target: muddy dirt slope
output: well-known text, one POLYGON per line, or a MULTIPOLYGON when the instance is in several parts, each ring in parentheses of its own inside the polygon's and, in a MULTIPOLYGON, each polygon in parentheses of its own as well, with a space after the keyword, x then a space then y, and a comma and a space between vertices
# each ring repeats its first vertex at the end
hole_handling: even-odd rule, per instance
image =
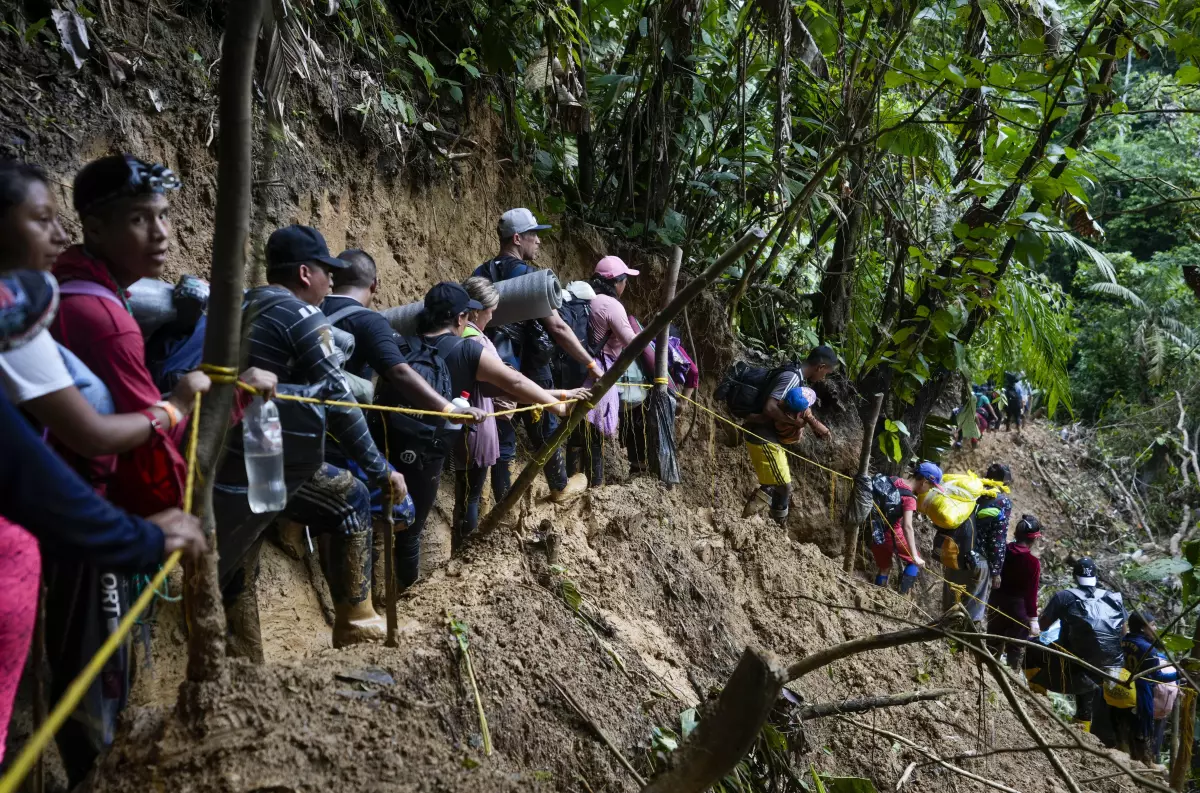
MULTIPOLYGON (((376 646, 334 652, 303 566, 272 546, 266 553, 260 594, 269 662, 257 667, 235 661, 228 689, 188 693, 186 710, 203 703, 202 727, 184 728, 173 707, 172 685, 158 688, 164 699, 134 708, 116 749, 106 759, 97 789, 115 792, 167 789, 183 791, 462 790, 635 790, 633 781, 558 690, 568 691, 645 777, 657 762, 650 744, 656 728, 679 729, 681 713, 705 701, 728 676, 745 646, 759 647, 789 661, 841 641, 902 627, 894 618, 923 619, 919 605, 866 584, 863 572, 848 576, 814 545, 799 543, 768 521, 741 518, 736 495, 747 481, 741 450, 716 445, 709 460, 700 442, 685 468, 687 484, 670 492, 648 477, 594 491, 570 507, 550 506, 535 492, 516 521, 474 544, 463 558, 435 568, 402 603, 402 645, 395 651, 376 646), (448 626, 447 614, 467 625, 473 670, 495 750, 487 757, 471 689, 448 626), (552 565, 541 535, 549 530, 555 535, 552 565)), ((990 682, 982 687, 975 663, 940 641, 843 660, 791 685, 809 703, 945 687, 953 692, 937 701, 863 715, 859 722, 900 735, 947 756, 1032 744, 990 682)), ((906 785, 914 790, 983 790, 984 785, 930 764, 911 748, 835 717, 796 725, 784 733, 795 768, 871 777, 880 790, 891 790, 913 762, 906 785)), ((972 772, 1020 791, 1063 791, 1046 760, 1034 752, 956 761, 972 772)), ((1113 767, 1077 752, 1064 754, 1066 763, 1080 779, 1107 775, 1113 767)), ((799 518, 828 509, 825 503, 801 504, 799 518)), ((1113 779, 1086 785, 1097 792, 1122 789, 1113 779)), ((156 675, 171 677, 169 664, 157 664, 156 675)), ((1050 736, 1058 728, 1037 719, 1050 736)))

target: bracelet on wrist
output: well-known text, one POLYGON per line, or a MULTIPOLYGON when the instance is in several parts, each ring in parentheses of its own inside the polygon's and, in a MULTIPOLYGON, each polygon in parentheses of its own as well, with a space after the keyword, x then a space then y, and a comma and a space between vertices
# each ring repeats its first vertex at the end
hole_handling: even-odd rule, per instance
POLYGON ((169 421, 169 428, 173 429, 179 424, 183 417, 178 408, 167 400, 160 400, 153 405, 163 410, 167 413, 169 421))
POLYGON ((149 420, 152 432, 157 432, 162 430, 162 426, 160 421, 151 409, 147 408, 139 412, 149 420))

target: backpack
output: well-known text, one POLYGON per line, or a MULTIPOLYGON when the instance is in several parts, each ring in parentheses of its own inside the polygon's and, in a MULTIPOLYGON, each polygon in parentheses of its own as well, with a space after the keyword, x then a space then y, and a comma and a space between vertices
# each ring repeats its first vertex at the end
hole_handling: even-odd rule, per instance
MULTIPOLYGON (((574 299, 562 304, 558 312, 563 321, 569 326, 576 337, 594 358, 599 352, 590 342, 589 330, 591 313, 590 302, 582 299, 574 299)), ((556 348, 551 363, 554 382, 558 388, 569 389, 581 387, 588 376, 588 369, 573 358, 560 348, 556 348)))
POLYGON ((935 556, 945 570, 961 570, 975 572, 984 561, 975 550, 975 523, 973 514, 952 530, 944 529, 935 525, 936 529, 933 547, 935 556))
MULTIPOLYGON (((437 450, 445 433, 445 421, 441 418, 388 412, 385 418, 389 426, 387 440, 389 446, 402 443, 405 449, 413 452, 413 457, 437 450)), ((409 364, 430 386, 448 401, 453 397, 449 367, 438 346, 420 335, 414 336, 396 336, 397 345, 409 364)), ((385 380, 381 380, 376 395, 376 404, 403 407, 415 407, 385 380)), ((378 412, 373 410, 367 419, 379 448, 384 449, 378 412)))
POLYGON ((892 478, 879 472, 871 479, 871 490, 873 499, 875 503, 883 513, 890 526, 894 526, 903 516, 902 498, 906 495, 912 498, 913 492, 906 487, 902 488, 896 485, 892 478))
POLYGON ((1069 640, 1069 650, 1090 664, 1102 668, 1111 668, 1123 666, 1124 654, 1121 644, 1125 618, 1122 596, 1118 593, 1095 589, 1090 593, 1082 589, 1075 588, 1067 590, 1076 596, 1061 618, 1069 640))
POLYGON ((761 411, 769 395, 769 387, 781 373, 790 372, 797 374, 803 380, 799 364, 791 362, 775 368, 757 366, 745 361, 737 361, 730 366, 714 393, 717 399, 723 401, 731 414, 738 418, 744 418, 761 411))

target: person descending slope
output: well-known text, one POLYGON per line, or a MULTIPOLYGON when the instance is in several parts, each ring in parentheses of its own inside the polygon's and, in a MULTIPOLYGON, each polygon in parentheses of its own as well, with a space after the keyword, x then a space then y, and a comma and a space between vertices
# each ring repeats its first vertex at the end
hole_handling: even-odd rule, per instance
POLYGON ((769 505, 771 518, 781 525, 785 524, 789 511, 791 474, 781 442, 780 426, 784 428, 784 435, 806 424, 813 427, 814 433, 830 443, 833 436, 823 424, 808 422, 809 407, 800 390, 806 383, 820 382, 837 368, 838 360, 835 352, 828 346, 819 346, 812 350, 803 364, 788 363, 773 370, 739 361, 730 367, 715 394, 735 417, 743 419, 748 453, 756 472, 759 488, 750 495, 742 515, 750 517, 769 505))
MULTIPOLYGON (((994 494, 986 493, 978 497, 975 515, 976 530, 974 550, 983 558, 987 560, 992 579, 991 585, 993 589, 1001 584, 1001 574, 1005 560, 1010 518, 1013 506, 1011 498, 1001 489, 997 488, 994 494)), ((994 463, 988 468, 984 479, 1006 486, 1011 485, 1012 479, 1011 469, 1006 464, 994 463)))
MULTIPOLYGON (((1057 645, 1092 665, 1117 675, 1125 660, 1121 642, 1127 615, 1121 594, 1097 587, 1097 567, 1091 558, 1084 557, 1075 562, 1073 570, 1076 586, 1056 593, 1043 610, 1039 618, 1040 631, 1045 632, 1057 621, 1062 622, 1057 645)), ((1076 701, 1075 720, 1085 732, 1089 731, 1094 713, 1096 696, 1100 693, 1101 684, 1094 674, 1075 664, 1063 664, 1036 651, 1030 653, 1026 671, 1031 687, 1073 694, 1076 701)))
POLYGON ((950 609, 959 598, 956 588, 961 587, 966 591, 961 600, 972 620, 978 623, 983 620, 991 583, 987 558, 977 552, 975 512, 977 507, 974 495, 954 485, 944 487, 942 470, 936 464, 926 461, 918 465, 915 475, 929 482, 931 486, 919 500, 919 509, 935 524, 934 555, 942 566, 944 580, 942 602, 943 611, 950 609))

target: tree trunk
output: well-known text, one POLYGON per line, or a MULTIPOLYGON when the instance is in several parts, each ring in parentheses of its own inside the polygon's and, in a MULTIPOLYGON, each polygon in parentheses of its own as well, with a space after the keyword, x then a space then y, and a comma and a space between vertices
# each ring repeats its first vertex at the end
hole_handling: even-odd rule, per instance
MULTIPOLYGON (((855 496, 847 506, 847 523, 844 528, 845 538, 843 568, 846 572, 852 572, 857 551, 860 526, 870 514, 862 515, 856 507, 859 489, 865 488, 869 491, 870 485, 865 481, 869 471, 875 430, 886 394, 881 392, 874 395, 869 421, 864 422, 862 443, 860 450, 859 466, 855 483, 855 496)), ((870 498, 869 493, 865 497, 870 498)))
POLYGON ((823 296, 818 334, 823 343, 837 342, 844 337, 850 317, 853 294, 853 278, 857 260, 857 252, 863 224, 862 194, 865 188, 866 181, 862 174, 861 159, 861 150, 856 150, 851 157, 849 183, 839 204, 842 218, 835 236, 833 254, 826 266, 826 271, 819 290, 823 296))
MULTIPOLYGON (((211 289, 203 354, 204 365, 229 369, 239 367, 242 295, 251 206, 252 146, 252 120, 251 87, 258 36, 266 0, 245 0, 229 5, 227 28, 223 37, 219 90, 220 137, 217 197, 212 257, 211 289)), ((227 675, 225 660, 225 617, 220 593, 214 516, 212 512, 212 488, 237 387, 231 384, 215 384, 192 421, 200 421, 197 454, 197 491, 195 500, 212 548, 193 569, 185 570, 187 608, 190 618, 188 680, 195 682, 217 681, 227 675)))

